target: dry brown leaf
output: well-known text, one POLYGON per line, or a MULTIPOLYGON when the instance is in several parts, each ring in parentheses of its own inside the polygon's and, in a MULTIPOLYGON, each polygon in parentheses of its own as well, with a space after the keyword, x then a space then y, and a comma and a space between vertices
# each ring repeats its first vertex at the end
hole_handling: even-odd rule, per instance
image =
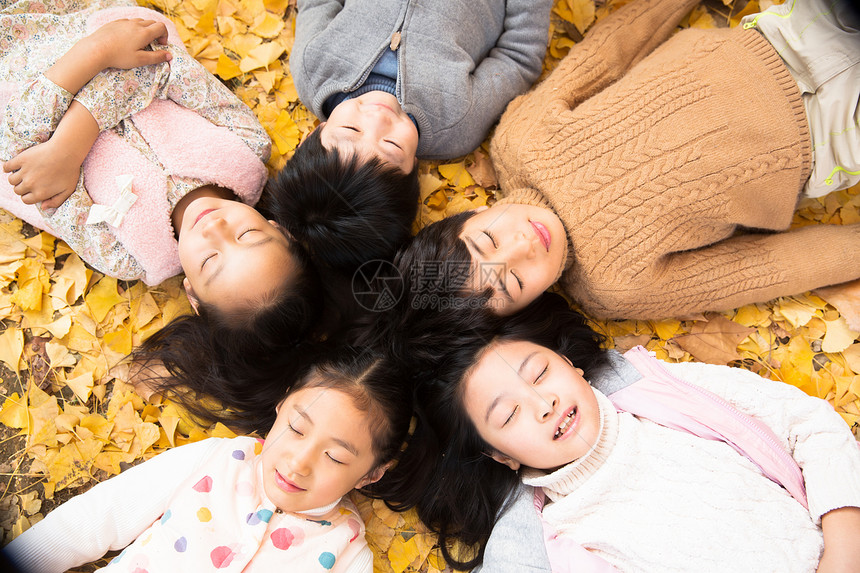
POLYGON ((753 333, 755 329, 738 324, 720 315, 711 315, 708 321, 703 323, 698 322, 690 329, 690 334, 677 336, 673 338, 675 342, 699 361, 717 364, 726 364, 741 358, 737 348, 739 343, 753 333))

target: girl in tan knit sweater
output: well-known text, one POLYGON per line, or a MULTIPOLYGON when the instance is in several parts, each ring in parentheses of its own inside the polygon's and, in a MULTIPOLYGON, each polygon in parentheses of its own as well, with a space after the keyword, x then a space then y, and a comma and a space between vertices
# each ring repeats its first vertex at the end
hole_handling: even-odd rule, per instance
MULTIPOLYGON (((657 318, 730 308, 860 278, 860 225, 820 225, 788 230, 801 190, 814 196, 853 185, 860 180, 860 105, 860 26, 844 0, 800 0, 746 19, 739 29, 685 30, 667 39, 697 0, 636 0, 597 24, 544 82, 509 105, 491 143, 491 154, 499 176, 502 199, 485 211, 459 215, 427 227, 400 260, 408 277, 422 277, 429 261, 447 261, 447 293, 487 289, 491 305, 504 314, 522 308, 557 280, 594 317, 657 318), (451 261, 471 266, 473 273, 453 277, 451 261)), ((436 303, 438 299, 412 296, 412 307, 436 303)))

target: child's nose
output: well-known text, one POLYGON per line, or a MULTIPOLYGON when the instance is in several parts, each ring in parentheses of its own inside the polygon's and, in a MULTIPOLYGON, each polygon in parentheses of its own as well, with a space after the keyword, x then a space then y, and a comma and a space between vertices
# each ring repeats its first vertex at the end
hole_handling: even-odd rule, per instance
POLYGON ((227 223, 223 218, 215 216, 210 216, 210 220, 206 221, 204 228, 203 226, 202 234, 206 237, 219 237, 223 238, 226 234, 227 230, 227 223))
POLYGON ((311 469, 310 458, 310 452, 306 450, 298 450, 294 452, 294 454, 288 461, 288 465, 294 474, 304 477, 310 474, 311 469))
POLYGON ((538 409, 541 421, 551 420, 558 404, 558 398, 554 396, 540 396, 540 408, 538 409))
POLYGON ((523 232, 518 234, 514 235, 505 247, 508 252, 508 257, 506 257, 509 262, 514 263, 529 259, 533 256, 534 252, 532 241, 531 243, 523 232))

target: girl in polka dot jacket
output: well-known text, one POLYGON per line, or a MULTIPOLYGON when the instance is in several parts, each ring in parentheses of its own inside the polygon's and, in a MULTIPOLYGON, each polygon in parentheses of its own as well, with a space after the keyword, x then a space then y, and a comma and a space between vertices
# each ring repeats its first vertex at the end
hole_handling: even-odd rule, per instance
POLYGON ((63 504, 7 546, 8 557, 24 572, 60 572, 100 558, 108 551, 126 548, 102 571, 232 571, 373 572, 372 554, 364 538, 364 526, 354 506, 345 496, 350 490, 371 485, 383 476, 408 429, 412 409, 398 381, 403 379, 376 356, 347 349, 310 367, 271 413, 274 421, 265 441, 250 437, 205 440, 171 449, 103 483, 63 504))

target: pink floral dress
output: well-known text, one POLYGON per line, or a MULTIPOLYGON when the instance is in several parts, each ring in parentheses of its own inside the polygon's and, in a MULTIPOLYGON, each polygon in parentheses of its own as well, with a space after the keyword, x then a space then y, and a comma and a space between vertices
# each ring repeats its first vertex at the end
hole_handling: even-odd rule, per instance
MULTIPOLYGON (((245 202, 252 204, 258 199, 265 179, 264 163, 268 158, 272 142, 250 109, 185 51, 171 22, 159 14, 122 0, 72 0, 18 1, 0 0, 0 161, 5 161, 31 146, 47 141, 73 100, 77 100, 91 112, 103 132, 93 150, 100 146, 106 150, 119 138, 163 174, 166 205, 157 218, 169 226, 169 214, 178 201, 190 191, 205 184, 219 184, 232 189, 245 202), (170 32, 169 45, 152 47, 171 51, 173 59, 168 63, 126 70, 109 69, 100 73, 74 96, 52 82, 42 74, 75 43, 108 21, 121 17, 157 19, 166 23, 170 32), (217 128, 224 128, 239 138, 253 157, 248 169, 254 173, 254 189, 236 189, 214 173, 210 177, 199 173, 202 169, 176 169, 153 149, 156 139, 169 139, 182 148, 184 138, 199 137, 198 133, 177 128, 156 138, 144 132, 134 116, 158 100, 169 101, 191 110, 217 128)), ((84 224, 93 203, 85 163, 76 191, 61 207, 49 212, 19 202, 4 177, 0 176, 0 195, 6 196, 0 205, 23 219, 64 239, 86 262, 109 275, 128 280, 143 279, 152 284, 179 272, 178 259, 162 266, 168 271, 147 273, 147 264, 135 256, 134 240, 107 223, 84 224)), ((174 249, 166 250, 175 257, 174 249)))

